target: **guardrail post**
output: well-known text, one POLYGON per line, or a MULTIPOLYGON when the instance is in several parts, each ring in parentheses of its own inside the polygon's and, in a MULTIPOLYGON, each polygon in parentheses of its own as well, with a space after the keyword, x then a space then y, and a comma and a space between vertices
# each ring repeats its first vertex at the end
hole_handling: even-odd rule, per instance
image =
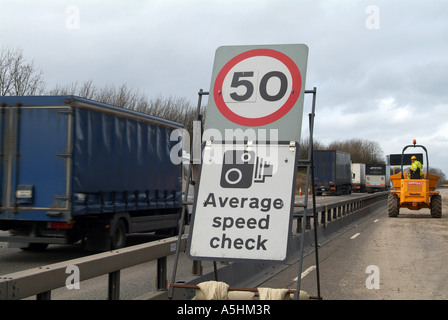
POLYGON ((167 290, 167 259, 166 257, 162 257, 157 259, 157 290, 167 290))
POLYGON ((296 219, 297 223, 296 231, 298 235, 299 234, 302 232, 302 218, 300 217, 296 219))
POLYGON ((51 290, 49 291, 43 292, 36 295, 36 300, 51 300, 51 290))
POLYGON ((198 276, 202 275, 202 270, 203 272, 201 261, 199 260, 193 260, 192 271, 193 275, 197 275, 198 276))
POLYGON ((108 299, 111 300, 119 300, 120 290, 120 270, 117 271, 109 273, 108 295, 108 299))
POLYGON ((68 266, 77 265, 84 277, 81 281, 104 275, 108 275, 108 290, 106 298, 113 300, 120 299, 120 270, 158 259, 162 257, 166 257, 173 254, 176 247, 183 251, 187 243, 188 235, 183 235, 179 241, 173 237, 121 249, 117 251, 104 252, 53 264, 47 266, 20 271, 5 275, 0 275, 0 300, 8 299, 17 300, 29 297, 35 297, 39 300, 44 299, 51 299, 54 294, 51 290, 67 286, 67 270, 68 266), (81 270, 89 270, 89 272, 84 272, 81 270), (177 246, 178 241, 181 245, 177 246))

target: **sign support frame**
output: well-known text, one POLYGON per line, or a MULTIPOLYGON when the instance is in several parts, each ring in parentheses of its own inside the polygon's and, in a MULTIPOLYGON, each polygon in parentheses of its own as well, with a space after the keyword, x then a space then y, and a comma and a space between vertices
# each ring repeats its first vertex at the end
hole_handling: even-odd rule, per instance
MULTIPOLYGON (((308 201, 308 193, 305 191, 304 204, 302 205, 294 205, 297 207, 302 207, 303 209, 300 215, 301 229, 301 236, 299 254, 299 259, 297 283, 297 289, 300 293, 301 285, 301 279, 304 249, 305 235, 307 222, 307 218, 313 217, 314 240, 316 271, 317 299, 322 299, 320 291, 320 277, 319 262, 318 247, 319 249, 317 232, 318 216, 316 206, 314 178, 314 170, 313 147, 314 124, 317 89, 315 86, 312 90, 305 90, 304 94, 313 94, 311 113, 309 113, 309 138, 308 159, 304 160, 299 160, 298 167, 307 167, 306 181, 308 185, 311 185, 312 195, 312 202, 313 214, 310 216, 307 215, 308 201)), ((298 301, 298 293, 294 293, 294 299, 298 301)))
MULTIPOLYGON (((312 109, 310 114, 309 112, 309 142, 308 159, 305 160, 299 159, 298 164, 299 167, 307 167, 307 172, 306 181, 311 184, 312 190, 312 202, 313 214, 310 216, 306 214, 308 205, 308 193, 305 193, 305 201, 303 205, 294 202, 294 207, 299 207, 303 208, 300 218, 301 224, 301 237, 299 255, 299 261, 297 287, 299 293, 301 289, 301 278, 304 249, 304 240, 306 229, 307 219, 313 216, 314 224, 314 240, 316 271, 317 299, 322 299, 320 289, 320 278, 318 246, 317 225, 318 218, 316 208, 316 201, 314 191, 314 176, 313 153, 313 146, 314 124, 317 89, 315 86, 312 90, 305 90, 304 93, 313 95, 312 102, 312 109)), ((186 206, 191 204, 187 202, 188 196, 188 187, 185 193, 182 213, 179 224, 178 244, 182 238, 185 219, 186 206)), ((171 284, 175 284, 178 261, 180 252, 180 245, 176 245, 176 252, 171 281, 171 284)), ((201 88, 198 94, 198 100, 196 120, 201 120, 202 116, 200 111, 203 95, 209 95, 209 92, 204 92, 201 88)), ((192 161, 190 161, 187 184, 193 183, 194 185, 192 174, 192 161)), ((216 261, 213 261, 215 281, 218 281, 218 273, 216 261)), ((172 299, 174 287, 170 285, 168 293, 168 299, 172 299)), ((298 293, 294 293, 294 299, 297 300, 299 299, 298 293)))

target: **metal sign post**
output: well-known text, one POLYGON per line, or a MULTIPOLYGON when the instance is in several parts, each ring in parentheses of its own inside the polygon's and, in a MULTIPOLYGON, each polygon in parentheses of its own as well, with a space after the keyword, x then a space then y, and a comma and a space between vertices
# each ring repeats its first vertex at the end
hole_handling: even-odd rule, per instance
MULTIPOLYGON (((305 193, 304 201, 304 205, 296 205, 296 207, 302 207, 303 209, 300 218, 301 228, 302 226, 299 254, 299 262, 297 282, 297 291, 300 292, 301 288, 301 279, 304 247, 307 219, 312 217, 314 224, 314 240, 316 271, 317 293, 317 298, 321 300, 320 289, 320 277, 319 262, 318 247, 319 249, 317 230, 318 218, 316 210, 316 204, 314 188, 314 172, 313 149, 314 120, 317 89, 314 86, 313 90, 305 90, 306 95, 309 93, 313 94, 312 107, 311 113, 309 115, 309 139, 308 158, 299 160, 299 166, 307 168, 306 180, 308 185, 311 185, 312 195, 312 203, 313 213, 310 215, 307 214, 308 202, 308 193, 305 193)), ((295 293, 295 299, 298 300, 298 293, 295 293)))

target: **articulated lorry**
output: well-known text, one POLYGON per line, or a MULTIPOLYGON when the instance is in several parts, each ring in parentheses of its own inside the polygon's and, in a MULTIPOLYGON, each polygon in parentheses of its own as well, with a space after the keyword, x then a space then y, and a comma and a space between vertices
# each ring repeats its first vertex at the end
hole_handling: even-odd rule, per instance
POLYGON ((352 191, 355 192, 365 192, 366 188, 366 165, 362 163, 352 163, 351 167, 352 173, 352 191))
POLYGON ((183 152, 178 146, 179 141, 171 141, 170 137, 173 130, 183 128, 180 124, 129 110, 73 96, 16 97, 0 97, 0 146, 1 154, 0 177, 0 230, 9 230, 9 234, 2 232, 0 241, 7 241, 12 246, 28 249, 44 249, 50 244, 71 244, 81 240, 87 250, 103 251, 123 247, 125 243, 126 234, 155 231, 161 234, 173 234, 177 231, 182 209, 182 161, 172 161, 170 154, 179 148, 180 160, 183 152))
POLYGON ((366 188, 367 192, 371 193, 375 192, 388 191, 390 188, 390 166, 385 164, 366 164, 366 188))
POLYGON ((315 150, 313 154, 315 189, 316 195, 320 195, 324 194, 329 195, 335 195, 350 194, 352 190, 351 177, 352 177, 351 170, 351 161, 350 154, 336 150, 315 150))

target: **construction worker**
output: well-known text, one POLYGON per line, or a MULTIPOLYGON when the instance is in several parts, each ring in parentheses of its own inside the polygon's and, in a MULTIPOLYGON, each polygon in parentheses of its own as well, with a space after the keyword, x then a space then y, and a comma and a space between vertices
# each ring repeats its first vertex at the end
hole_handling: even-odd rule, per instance
POLYGON ((423 171, 422 173, 423 168, 421 162, 417 160, 416 156, 412 156, 411 159, 412 164, 411 165, 409 168, 410 170, 410 179, 421 179, 423 175, 423 171))

